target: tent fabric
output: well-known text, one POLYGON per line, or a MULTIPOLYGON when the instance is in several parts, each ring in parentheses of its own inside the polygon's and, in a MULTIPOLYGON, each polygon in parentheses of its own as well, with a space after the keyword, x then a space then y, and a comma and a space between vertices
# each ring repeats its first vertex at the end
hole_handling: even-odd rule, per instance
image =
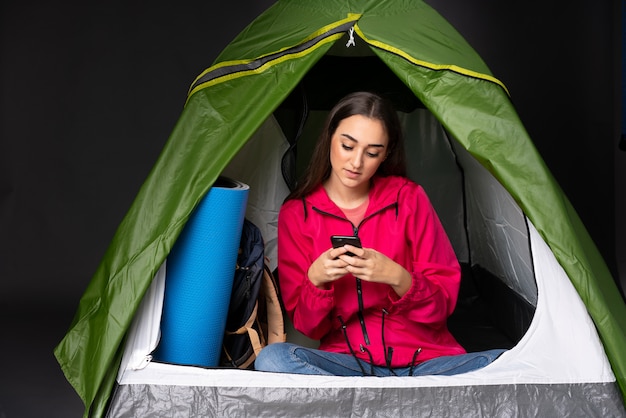
POLYGON ((273 272, 277 267, 277 224, 279 208, 276 207, 276 202, 283 202, 290 191, 282 179, 281 166, 282 155, 289 149, 289 144, 275 118, 270 117, 255 133, 252 137, 229 163, 221 173, 229 178, 235 178, 250 186, 246 215, 247 219, 254 219, 255 225, 259 228, 264 239, 264 253, 269 267, 273 272), (273 184, 271 188, 264 187, 263 184, 273 184))
POLYGON ((543 385, 539 386, 526 384, 508 385, 440 387, 436 386, 403 388, 371 388, 327 387, 321 386, 306 388, 265 387, 249 388, 220 386, 128 385, 117 388, 107 417, 183 417, 196 416, 209 417, 232 416, 248 416, 272 418, 279 416, 310 417, 330 416, 337 417, 397 416, 402 417, 434 416, 439 417, 461 417, 468 416, 482 418, 510 416, 549 417, 567 416, 572 417, 623 417, 622 407, 614 400, 619 398, 618 389, 613 385, 588 383, 575 385, 567 384, 543 385), (592 405, 580 400, 593 399, 592 405))
POLYGON ((184 109, 156 163, 118 229, 99 267, 82 297, 70 329, 54 352, 65 375, 85 403, 87 415, 101 416, 111 392, 122 356, 122 343, 136 310, 156 273, 165 260, 191 213, 230 161, 274 110, 285 100, 311 68, 351 26, 372 50, 437 118, 449 134, 478 161, 506 188, 552 250, 572 282, 597 327, 622 393, 626 393, 626 309, 609 271, 575 211, 545 166, 514 110, 505 88, 491 73, 480 57, 436 11, 421 1, 348 1, 330 0, 317 5, 304 0, 280 0, 246 28, 220 55, 214 64, 193 83, 184 109))

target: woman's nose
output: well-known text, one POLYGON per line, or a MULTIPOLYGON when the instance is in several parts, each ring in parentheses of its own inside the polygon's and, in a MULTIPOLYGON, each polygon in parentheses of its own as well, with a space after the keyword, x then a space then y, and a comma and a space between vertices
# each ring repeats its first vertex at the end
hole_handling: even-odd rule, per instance
POLYGON ((354 168, 360 168, 362 164, 363 153, 361 151, 357 151, 353 156, 351 163, 352 164, 354 168))

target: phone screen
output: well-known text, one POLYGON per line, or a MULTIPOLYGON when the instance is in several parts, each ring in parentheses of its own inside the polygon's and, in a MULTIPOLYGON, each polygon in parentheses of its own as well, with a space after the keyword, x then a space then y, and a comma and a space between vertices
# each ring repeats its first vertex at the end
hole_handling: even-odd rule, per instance
MULTIPOLYGON (((338 248, 343 246, 347 244, 357 247, 361 248, 362 246, 359 237, 355 236, 331 235, 331 241, 333 248, 338 248)), ((354 253, 348 252, 345 254, 349 256, 354 256, 354 253)))

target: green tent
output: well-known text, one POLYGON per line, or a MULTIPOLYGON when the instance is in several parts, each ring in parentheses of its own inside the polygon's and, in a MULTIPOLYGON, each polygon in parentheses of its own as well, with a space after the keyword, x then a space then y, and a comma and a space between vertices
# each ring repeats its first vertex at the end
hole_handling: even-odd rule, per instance
MULTIPOLYGON (((576 213, 543 162, 518 117, 504 85, 492 75, 485 63, 460 35, 434 9, 420 1, 367 0, 311 2, 303 0, 280 0, 255 20, 231 42, 211 66, 192 83, 184 109, 154 167, 131 206, 83 297, 69 330, 54 352, 67 378, 86 405, 86 415, 102 416, 115 383, 127 333, 143 297, 193 210, 240 151, 274 114, 278 119, 298 102, 300 88, 307 87, 311 110, 321 109, 345 92, 358 89, 382 90, 396 100, 399 109, 425 109, 432 115, 446 137, 453 138, 451 147, 467 154, 464 158, 475 162, 506 191, 552 253, 578 293, 596 329, 622 395, 626 400, 626 308, 608 269, 576 213)), ((307 158, 302 146, 297 158, 307 158)), ((530 297, 530 305, 536 304, 536 297, 530 297)))

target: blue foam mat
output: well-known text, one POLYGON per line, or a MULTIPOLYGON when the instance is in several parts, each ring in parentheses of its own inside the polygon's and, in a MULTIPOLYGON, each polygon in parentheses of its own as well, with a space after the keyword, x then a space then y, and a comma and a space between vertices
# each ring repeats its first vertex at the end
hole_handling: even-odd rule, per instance
POLYGON ((213 367, 218 365, 240 242, 249 188, 245 184, 228 179, 221 178, 210 190, 192 214, 168 256, 166 267, 166 283, 161 322, 161 339, 152 357, 157 361, 179 364, 213 367))

